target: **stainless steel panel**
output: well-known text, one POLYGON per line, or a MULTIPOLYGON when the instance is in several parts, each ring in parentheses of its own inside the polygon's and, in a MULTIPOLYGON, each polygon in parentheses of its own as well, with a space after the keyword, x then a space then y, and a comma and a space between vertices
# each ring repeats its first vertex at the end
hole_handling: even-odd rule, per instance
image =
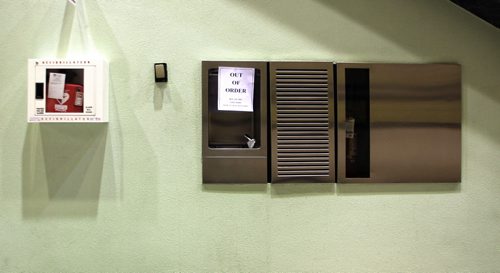
POLYGON ((333 182, 335 178, 335 162, 334 153, 335 149, 334 126, 333 63, 319 62, 271 62, 269 67, 270 79, 271 144, 271 175, 273 183, 286 182, 333 182))
POLYGON ((461 70, 459 65, 453 64, 362 64, 343 63, 337 64, 338 136, 338 182, 459 182, 461 178, 461 70), (369 177, 346 177, 346 158, 348 151, 346 147, 346 70, 352 68, 369 68, 369 100, 370 126, 369 177))
POLYGON ((259 157, 251 157, 247 156, 239 157, 238 156, 230 157, 224 156, 226 157, 203 157, 203 184, 239 184, 243 183, 247 184, 260 183, 267 183, 267 168, 268 162, 267 157, 257 156, 259 157))
POLYGON ((267 62, 202 61, 202 146, 203 168, 203 183, 268 183, 268 165, 267 161, 268 145, 267 116, 267 62), (236 67, 250 67, 256 69, 254 104, 254 112, 230 112, 217 110, 217 72, 219 66, 236 67), (245 134, 256 140, 255 148, 247 148, 245 134))

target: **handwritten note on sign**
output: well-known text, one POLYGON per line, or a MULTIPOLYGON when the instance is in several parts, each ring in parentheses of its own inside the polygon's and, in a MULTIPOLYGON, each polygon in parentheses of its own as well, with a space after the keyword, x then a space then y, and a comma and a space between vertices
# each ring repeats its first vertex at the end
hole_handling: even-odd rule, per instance
POLYGON ((227 111, 234 111, 253 112, 253 104, 255 69, 253 68, 225 67, 219 67, 218 86, 218 110, 227 111))

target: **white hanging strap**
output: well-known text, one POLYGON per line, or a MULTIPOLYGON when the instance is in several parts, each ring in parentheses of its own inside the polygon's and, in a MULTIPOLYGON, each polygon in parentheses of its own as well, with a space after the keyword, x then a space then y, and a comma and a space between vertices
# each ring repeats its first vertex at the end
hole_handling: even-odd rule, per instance
POLYGON ((84 51, 88 54, 93 53, 93 46, 91 38, 90 31, 86 14, 84 0, 67 0, 69 3, 75 6, 76 14, 77 17, 80 30, 81 39, 83 43, 83 47, 84 51))
MULTIPOLYGON (((88 54, 93 50, 92 40, 91 39, 90 30, 85 9, 84 1, 82 0, 78 0, 76 7, 77 15, 79 23, 80 28, 80 32, 82 36, 82 40, 84 44, 84 48, 88 54)), ((72 0, 75 1, 77 0, 72 0)))

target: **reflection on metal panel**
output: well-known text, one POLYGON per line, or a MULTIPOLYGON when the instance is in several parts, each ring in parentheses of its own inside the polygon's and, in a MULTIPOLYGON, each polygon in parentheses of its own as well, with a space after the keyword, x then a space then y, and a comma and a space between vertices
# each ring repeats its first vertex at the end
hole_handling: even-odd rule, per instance
POLYGON ((461 178, 461 72, 459 65, 451 64, 337 64, 338 134, 338 182, 458 182, 461 178), (366 95, 370 98, 368 107, 361 102, 366 95), (366 169, 358 166, 366 166, 365 162, 369 162, 369 173, 363 173, 366 169), (352 81, 360 81, 369 81, 368 85, 352 81), (361 71, 368 71, 368 75, 363 76, 361 71), (367 108, 370 116, 365 118, 367 108), (357 94, 347 94, 352 91, 357 94), (357 165, 359 169, 351 167, 357 165), (369 144, 365 145, 368 138, 369 144))

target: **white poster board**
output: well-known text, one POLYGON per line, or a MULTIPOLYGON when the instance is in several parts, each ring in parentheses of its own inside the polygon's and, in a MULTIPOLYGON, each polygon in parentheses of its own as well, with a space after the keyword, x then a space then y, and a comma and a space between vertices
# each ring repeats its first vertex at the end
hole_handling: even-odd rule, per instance
POLYGON ((109 65, 105 60, 85 58, 77 59, 61 59, 43 58, 41 59, 28 59, 28 66, 27 121, 31 123, 100 123, 109 121, 108 114, 109 80, 108 81, 109 65))
POLYGON ((218 110, 225 111, 232 111, 253 112, 254 83, 255 75, 255 68, 227 67, 219 67, 218 82, 218 110))

